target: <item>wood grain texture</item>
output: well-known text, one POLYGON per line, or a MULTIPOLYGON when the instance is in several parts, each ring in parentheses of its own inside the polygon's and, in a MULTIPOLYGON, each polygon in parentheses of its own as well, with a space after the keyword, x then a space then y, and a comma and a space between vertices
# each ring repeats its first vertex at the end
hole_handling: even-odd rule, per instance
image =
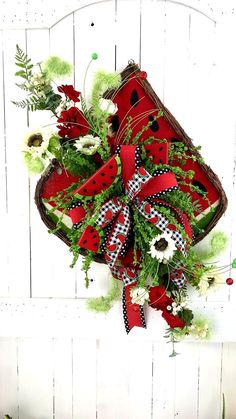
POLYGON ((15 54, 15 48, 17 42, 25 48, 25 31, 3 32, 3 46, 4 72, 3 76, 4 84, 4 114, 5 136, 6 152, 5 157, 6 165, 6 169, 1 180, 6 186, 6 192, 1 199, 4 202, 3 219, 7 226, 5 233, 6 235, 2 242, 6 246, 7 258, 7 268, 3 275, 2 280, 6 281, 8 285, 7 290, 7 295, 22 297, 29 296, 30 282, 30 264, 29 211, 29 189, 28 176, 22 164, 21 142, 24 134, 27 128, 27 117, 26 112, 20 109, 17 110, 11 101, 19 99, 19 89, 14 85, 15 62, 14 58, 15 54), (15 226, 16 207, 17 209, 17 230, 15 226))
MULTIPOLYGON (((236 340, 234 323, 236 288, 224 286, 207 301, 193 296, 193 305, 199 313, 204 309, 213 325, 213 343, 186 342, 177 345, 178 357, 169 358, 171 348, 162 339, 164 324, 159 314, 148 310, 148 331, 137 330, 127 338, 124 332, 119 303, 107 316, 88 313, 85 308, 87 297, 105 294, 107 287, 107 270, 94 265, 91 274, 95 279, 88 291, 84 288, 84 279, 79 266, 72 272, 69 267, 71 256, 66 247, 56 238, 48 234, 39 217, 33 202, 34 179, 30 180, 22 163, 20 142, 28 125, 43 125, 49 122, 45 114, 29 114, 13 107, 11 100, 18 99, 20 94, 14 84, 14 56, 16 43, 27 50, 35 62, 44 59, 49 52, 60 55, 74 63, 74 73, 68 82, 74 82, 78 91, 83 89, 84 74, 92 52, 97 52, 100 58, 90 67, 86 81, 87 92, 95 70, 102 67, 108 70, 122 69, 131 58, 140 63, 157 93, 195 142, 203 146, 202 152, 214 170, 218 174, 229 197, 229 208, 218 226, 230 236, 229 249, 219 262, 226 265, 236 256, 235 221, 236 190, 235 179, 236 161, 235 108, 236 86, 235 78, 236 64, 234 57, 235 17, 227 3, 229 19, 224 16, 226 7, 222 2, 135 0, 90 1, 84 0, 73 7, 74 12, 49 29, 17 29, 0 31, 2 50, 0 58, 0 179, 2 235, 0 277, 0 416, 7 413, 15 419, 137 419, 221 419, 222 394, 225 394, 227 419, 236 418, 236 409, 233 383, 236 376, 236 344, 227 342, 236 340)), ((236 274, 227 268, 223 278, 236 274)))
POLYGON ((19 418, 22 419, 31 418, 40 419, 52 417, 54 408, 53 401, 54 387, 53 376, 52 339, 31 339, 25 338, 23 339, 18 339, 18 378, 19 382, 18 387, 19 413, 19 418))
POLYGON ((14 338, 13 339, 1 338, 0 341, 0 414, 2 418, 7 411, 13 417, 17 418, 19 413, 19 404, 18 393, 19 389, 18 350, 18 339, 14 338))

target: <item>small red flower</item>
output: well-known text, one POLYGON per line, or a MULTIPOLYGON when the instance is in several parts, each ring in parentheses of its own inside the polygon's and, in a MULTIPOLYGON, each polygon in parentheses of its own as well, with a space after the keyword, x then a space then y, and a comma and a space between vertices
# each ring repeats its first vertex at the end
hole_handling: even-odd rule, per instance
POLYGON ((151 307, 157 310, 162 310, 166 309, 167 306, 172 304, 172 299, 167 296, 165 288, 164 288, 160 286, 154 286, 156 287, 151 287, 149 292, 150 304, 151 307))
POLYGON ((89 126, 83 114, 76 107, 72 107, 68 110, 62 111, 61 115, 60 116, 57 121, 63 124, 57 126, 59 129, 58 133, 60 137, 65 138, 63 137, 68 137, 69 139, 73 139, 79 137, 80 135, 84 135, 88 133, 89 129, 89 126))
POLYGON ((171 328, 180 327, 178 328, 182 328, 186 325, 185 324, 179 317, 172 314, 166 310, 165 309, 162 313, 162 316, 166 321, 171 328))
POLYGON ((166 289, 160 286, 154 286, 156 287, 151 287, 149 292, 150 304, 151 307, 157 310, 161 310, 162 312, 162 316, 166 321, 171 328, 178 327, 182 328, 186 325, 185 324, 179 317, 174 315, 169 311, 168 312, 167 307, 172 305, 173 300, 169 297, 166 294, 166 289))
POLYGON ((81 92, 75 90, 73 86, 74 85, 62 85, 58 87, 58 91, 61 93, 63 93, 71 100, 75 102, 80 102, 79 95, 80 97, 81 92))

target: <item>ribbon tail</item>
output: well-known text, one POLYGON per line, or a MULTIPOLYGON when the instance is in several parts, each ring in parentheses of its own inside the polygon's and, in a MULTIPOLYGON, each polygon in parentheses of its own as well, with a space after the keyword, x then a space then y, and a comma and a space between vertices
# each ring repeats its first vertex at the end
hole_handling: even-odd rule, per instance
POLYGON ((123 290, 122 301, 123 311, 123 315, 125 327, 127 334, 131 331, 133 327, 141 327, 146 328, 146 324, 145 319, 143 306, 141 306, 138 304, 133 304, 131 301, 130 291, 132 287, 136 285, 136 283, 130 285, 124 286, 123 290))
POLYGON ((121 210, 118 216, 115 220, 111 231, 107 239, 104 251, 104 255, 107 263, 111 269, 115 266, 117 259, 121 253, 123 247, 129 231, 131 222, 130 212, 129 208, 126 204, 121 210))

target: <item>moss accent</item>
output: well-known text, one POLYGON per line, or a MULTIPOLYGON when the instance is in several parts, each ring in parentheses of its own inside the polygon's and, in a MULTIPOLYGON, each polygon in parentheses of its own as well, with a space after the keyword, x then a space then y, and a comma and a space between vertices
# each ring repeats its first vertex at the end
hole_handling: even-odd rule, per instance
POLYGON ((87 304, 88 309, 93 311, 107 313, 112 307, 115 301, 120 299, 120 290, 117 279, 112 278, 111 280, 111 284, 109 289, 107 295, 95 298, 92 298, 88 299, 87 304))

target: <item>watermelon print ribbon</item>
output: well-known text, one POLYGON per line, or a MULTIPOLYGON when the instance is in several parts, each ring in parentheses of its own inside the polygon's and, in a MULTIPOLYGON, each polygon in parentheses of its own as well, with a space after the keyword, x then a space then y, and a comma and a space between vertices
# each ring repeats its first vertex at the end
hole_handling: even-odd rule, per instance
MULTIPOLYGON (((121 176, 125 191, 126 199, 114 197, 103 203, 100 208, 99 215, 94 222, 97 227, 87 226, 79 239, 78 245, 89 250, 98 251, 100 245, 99 232, 105 229, 106 233, 105 239, 101 247, 106 261, 114 277, 123 281, 124 285, 123 296, 123 312, 126 331, 128 332, 135 326, 145 327, 145 321, 143 307, 137 304, 132 304, 130 294, 131 289, 137 285, 140 268, 134 264, 132 252, 128 245, 128 240, 132 232, 132 218, 131 214, 132 208, 136 208, 146 220, 156 226, 159 231, 168 233, 174 242, 177 249, 185 256, 187 245, 186 240, 173 224, 158 210, 158 206, 165 205, 175 212, 176 219, 182 226, 187 236, 191 239, 191 229, 187 217, 176 208, 161 199, 167 193, 178 189, 176 177, 168 168, 156 171, 152 176, 142 165, 139 146, 123 145, 117 149, 116 161, 121 162, 121 176), (92 248, 89 238, 92 234, 95 241, 92 248)), ((183 327, 183 322, 176 316, 171 316, 168 312, 165 305, 157 304, 154 297, 161 287, 151 287, 149 303, 153 308, 162 310, 162 314, 168 323, 173 324, 174 317, 179 327, 183 327)), ((170 272, 169 277, 177 287, 182 287, 185 281, 185 275, 177 264, 175 269, 170 272)), ((72 220, 75 224, 81 222, 86 213, 79 200, 78 205, 70 210, 72 220)), ((88 190, 91 178, 75 192, 75 196, 80 200, 81 194, 88 190)), ((164 291, 157 300, 170 302, 164 291)), ((111 165, 109 161, 96 173, 103 175, 106 166, 111 165)))

